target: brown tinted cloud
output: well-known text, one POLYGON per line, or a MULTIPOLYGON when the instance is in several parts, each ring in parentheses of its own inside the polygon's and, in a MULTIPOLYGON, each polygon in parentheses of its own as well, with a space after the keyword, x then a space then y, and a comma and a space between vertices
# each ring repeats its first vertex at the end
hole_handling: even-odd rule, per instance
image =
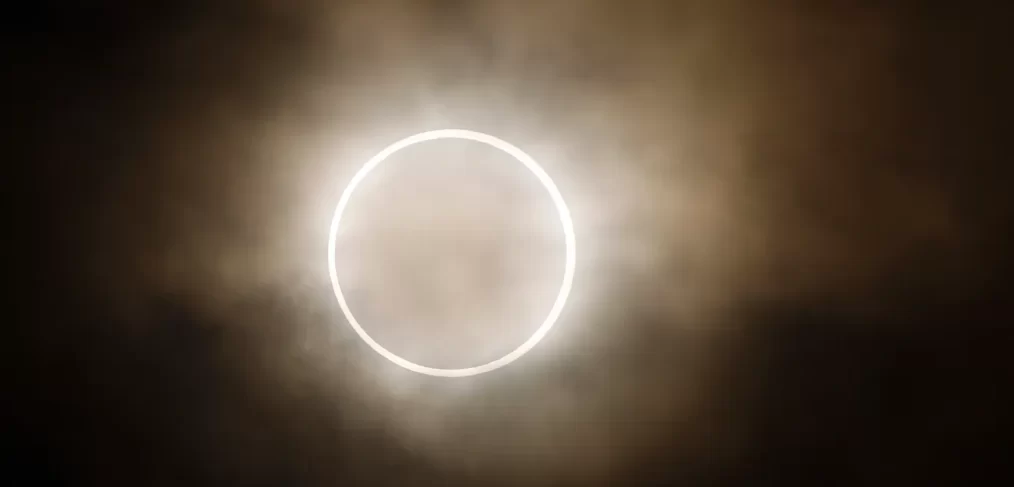
MULTIPOLYGON (((908 88, 925 73, 909 66, 918 27, 899 9, 778 2, 545 1, 383 2, 271 2, 203 9, 167 24, 130 58, 142 80, 136 102, 118 102, 127 155, 86 207, 68 210, 80 218, 81 282, 125 348, 161 347, 167 306, 190 316, 181 320, 216 336, 214 392, 182 441, 202 444, 198 458, 219 458, 212 478, 244 479, 306 460, 313 467, 293 475, 313 485, 349 475, 371 484, 446 476, 468 481, 539 482, 628 478, 666 458, 677 478, 702 478, 754 458, 771 423, 764 407, 790 408, 758 373, 781 363, 763 358, 789 321, 792 334, 886 334, 977 294, 991 253, 980 250, 990 215, 968 220, 968 191, 935 161, 933 128, 919 124, 926 94, 908 88), (327 271, 327 229, 343 186, 368 158, 394 140, 425 130, 451 127, 481 130, 513 142, 541 162, 569 203, 577 231, 578 265, 572 296, 556 327, 532 352, 503 370, 463 380, 430 378, 399 369, 365 347, 343 318, 332 293, 327 271), (898 293, 900 275, 916 275, 918 297, 938 296, 918 312, 898 293)), ((450 144, 402 153, 360 189, 348 216, 349 231, 339 253, 357 317, 386 347, 429 366, 461 367, 493 359, 521 343, 549 308, 560 279, 561 240, 550 202, 532 177, 493 150, 450 144)), ((842 340, 819 344, 817 353, 867 343, 842 340)))

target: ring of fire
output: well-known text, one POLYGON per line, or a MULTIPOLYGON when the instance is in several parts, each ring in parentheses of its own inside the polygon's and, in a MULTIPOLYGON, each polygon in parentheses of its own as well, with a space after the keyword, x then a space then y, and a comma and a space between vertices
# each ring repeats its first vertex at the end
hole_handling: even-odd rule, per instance
POLYGON ((568 207, 554 182, 533 158, 517 147, 499 138, 479 132, 457 129, 444 129, 419 133, 393 143, 371 158, 352 178, 340 198, 331 223, 328 245, 328 262, 331 281, 335 295, 346 319, 358 335, 377 353, 403 368, 422 374, 444 377, 462 377, 480 374, 494 370, 509 364, 522 356, 530 350, 547 334, 559 317, 571 290, 576 265, 576 244, 573 224, 568 207), (557 296, 550 311, 541 325, 524 343, 500 358, 478 366, 454 369, 432 368, 409 361, 390 351, 378 343, 364 330, 351 311, 342 292, 336 266, 335 250, 339 227, 343 213, 359 183, 375 168, 394 153, 413 145, 439 139, 463 139, 487 144, 512 156, 536 176, 550 195, 558 213, 564 234, 566 249, 563 279, 557 296))

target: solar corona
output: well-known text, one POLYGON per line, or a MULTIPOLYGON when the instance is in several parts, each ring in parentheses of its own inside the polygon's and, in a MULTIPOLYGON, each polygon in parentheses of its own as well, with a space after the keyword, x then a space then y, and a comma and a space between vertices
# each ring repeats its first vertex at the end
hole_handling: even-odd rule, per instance
POLYGON ((554 182, 539 164, 529 155, 517 147, 501 139, 484 133, 459 129, 444 129, 419 133, 392 143, 370 159, 352 178, 344 190, 338 203, 331 222, 328 245, 328 260, 330 277, 334 292, 345 318, 361 339, 380 355, 397 365, 417 373, 441 377, 465 377, 489 372, 512 363, 536 346, 549 331, 560 316, 570 293, 575 272, 576 246, 573 222, 568 207, 554 182), (465 368, 434 368, 412 362, 392 352, 376 341, 367 333, 351 311, 342 291, 339 271, 336 267, 336 246, 343 214, 356 188, 370 172, 395 153, 410 146, 440 139, 458 139, 482 143, 493 147, 508 154, 526 167, 539 181, 549 194, 557 211, 564 236, 566 250, 563 265, 563 276, 557 296, 547 316, 533 334, 519 346, 503 356, 484 364, 465 368))

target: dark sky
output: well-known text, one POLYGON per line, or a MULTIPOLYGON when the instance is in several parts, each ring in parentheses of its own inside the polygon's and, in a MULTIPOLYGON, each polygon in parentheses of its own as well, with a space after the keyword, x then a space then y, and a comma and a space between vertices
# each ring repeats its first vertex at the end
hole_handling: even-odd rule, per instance
MULTIPOLYGON (((381 0, 369 2, 207 1, 21 5, 6 14, 9 132, 7 184, 13 218, 9 277, 15 300, 5 349, 3 475, 13 485, 874 485, 977 484, 1003 467, 1011 381, 1007 249, 1011 248, 1006 109, 1011 79, 1001 16, 972 6, 931 2, 500 0, 484 2, 381 0), (327 229, 343 185, 368 157, 400 136, 445 127, 471 128, 499 135, 530 152, 556 180, 574 215, 579 255, 573 295, 558 323, 538 347, 508 367, 470 379, 436 379, 398 369, 370 350, 347 325, 332 292, 326 265, 327 229)), ((404 157, 433 162, 373 204, 382 230, 342 261, 362 269, 363 289, 384 290, 364 315, 418 319, 436 328, 376 330, 406 354, 456 364, 508 350, 543 305, 554 243, 536 244, 538 199, 515 173, 469 173, 445 154, 404 157), (503 223, 521 244, 508 248, 494 231, 463 232, 457 217, 503 223), (446 280, 473 315, 411 294, 435 291, 446 280)), ((469 153, 467 160, 495 161, 494 154, 469 153)))

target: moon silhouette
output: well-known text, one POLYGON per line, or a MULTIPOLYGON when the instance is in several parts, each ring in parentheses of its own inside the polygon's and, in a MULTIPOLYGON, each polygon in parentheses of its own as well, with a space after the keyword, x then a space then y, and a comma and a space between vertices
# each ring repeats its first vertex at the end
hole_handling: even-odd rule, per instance
POLYGON ((459 129, 442 129, 415 134, 393 143, 371 158, 353 177, 344 190, 334 213, 330 229, 328 245, 328 262, 331 281, 335 295, 346 319, 358 335, 376 352, 397 365, 417 373, 441 377, 465 377, 489 372, 512 363, 536 346, 555 324, 565 305, 571 290, 575 272, 576 256, 576 242, 573 222, 568 208, 559 190, 551 178, 532 157, 517 147, 501 139, 481 132, 459 129), (558 214, 564 235, 566 248, 563 278, 555 301, 544 321, 528 339, 512 351, 499 358, 478 366, 454 369, 429 367, 412 362, 392 352, 380 344, 367 333, 351 311, 342 292, 335 256, 336 243, 343 214, 357 186, 371 171, 396 152, 416 144, 441 139, 461 139, 483 143, 509 154, 534 174, 550 195, 558 214))

